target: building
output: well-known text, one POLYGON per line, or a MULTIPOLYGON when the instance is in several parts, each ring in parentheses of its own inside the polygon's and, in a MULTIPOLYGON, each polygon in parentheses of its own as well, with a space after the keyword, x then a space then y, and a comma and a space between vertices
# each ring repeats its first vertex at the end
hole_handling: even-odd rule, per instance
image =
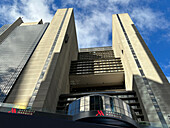
POLYGON ((50 23, 43 23, 42 19, 38 22, 24 23, 19 17, 13 24, 5 25, 0 28, 0 67, 0 102, 1 100, 0 109, 0 120, 7 120, 9 116, 19 122, 21 118, 27 123, 27 119, 32 120, 36 118, 36 123, 45 120, 55 124, 59 124, 58 127, 94 127, 98 128, 121 127, 161 127, 166 128, 170 127, 170 100, 166 98, 170 96, 169 92, 170 88, 169 83, 132 21, 128 14, 115 14, 112 16, 113 22, 112 27, 112 46, 108 47, 88 48, 78 49, 73 8, 67 9, 58 9, 50 23))

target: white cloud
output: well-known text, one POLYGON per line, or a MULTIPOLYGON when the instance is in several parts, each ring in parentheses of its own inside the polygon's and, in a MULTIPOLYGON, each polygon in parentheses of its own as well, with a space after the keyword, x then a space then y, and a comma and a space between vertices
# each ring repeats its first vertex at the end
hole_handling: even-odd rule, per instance
POLYGON ((94 6, 95 4, 95 6, 99 4, 99 1, 97 0, 65 0, 63 1, 62 2, 63 6, 71 5, 76 6, 80 8, 85 7, 94 6))
POLYGON ((53 14, 52 15, 49 8, 49 4, 52 4, 53 1, 51 0, 25 0, 17 1, 19 0, 14 0, 12 4, 0 5, 1 10, 0 11, 0 17, 4 20, 0 22, 7 22, 11 23, 15 21, 18 17, 23 17, 24 22, 33 22, 37 21, 41 19, 43 19, 43 21, 51 21, 53 14))
POLYGON ((77 18, 76 21, 78 37, 79 45, 81 47, 96 47, 100 45, 101 46, 105 46, 109 44, 109 34, 111 31, 111 18, 107 18, 112 16, 110 15, 112 14, 104 12, 102 13, 101 13, 97 11, 93 11, 92 13, 91 11, 91 15, 85 15, 81 14, 78 16, 83 17, 85 18, 77 18))
MULTIPOLYGON (((152 31, 156 29, 161 29, 168 28, 169 24, 165 19, 162 13, 153 10, 147 7, 137 7, 133 5, 137 0, 105 0, 101 1, 97 0, 90 1, 92 0, 63 0, 63 3, 65 7, 72 5, 75 9, 76 7, 75 12, 76 24, 79 46, 82 47, 91 47, 102 46, 111 45, 111 40, 109 40, 109 34, 111 34, 111 26, 112 14, 120 13, 124 13, 128 12, 132 18, 135 22, 138 28, 141 30, 148 31, 146 32, 152 31)), ((147 35, 148 37, 148 32, 147 35)))
POLYGON ((0 19, 1 24, 11 23, 15 21, 19 17, 23 17, 24 22, 33 22, 37 21, 41 19, 46 22, 50 22, 53 16, 54 10, 60 8, 69 7, 73 7, 75 11, 76 26, 78 38, 79 46, 82 47, 91 47, 111 45, 111 39, 108 38, 111 33, 111 26, 112 14, 119 13, 124 13, 128 12, 132 18, 135 22, 137 27, 141 30, 150 31, 167 28, 169 27, 169 23, 165 19, 163 14, 157 11, 155 11, 145 6, 139 7, 136 6, 137 1, 135 0, 78 0, 62 0, 61 7, 57 7, 57 1, 51 0, 14 0, 12 4, 8 4, 0 5, 1 10, 0 11, 0 19))
POLYGON ((146 31, 147 29, 153 31, 151 30, 160 29, 164 29, 169 27, 170 25, 168 21, 167 22, 162 13, 153 11, 151 8, 134 8, 131 14, 129 15, 133 18, 131 19, 134 19, 137 25, 141 30, 145 30, 146 31))
MULTIPOLYGON (((69 0, 63 0, 63 4, 67 7, 69 5, 73 5, 75 8, 75 16, 77 33, 78 37, 79 47, 83 48, 88 47, 108 46, 111 46, 111 41, 109 38, 109 34, 111 34, 112 14, 120 12, 120 11, 116 5, 118 1, 104 0, 105 1, 93 0, 94 1, 88 0, 74 0, 74 2, 69 0)), ((125 3, 127 4, 128 2, 126 1, 125 3)))
POLYGON ((166 65, 162 66, 166 69, 169 69, 170 67, 170 63, 169 61, 168 65, 166 65))
POLYGON ((108 0, 109 3, 122 4, 128 4, 133 0, 108 0))
POLYGON ((169 31, 163 35, 164 39, 165 37, 166 39, 170 45, 170 32, 169 31))

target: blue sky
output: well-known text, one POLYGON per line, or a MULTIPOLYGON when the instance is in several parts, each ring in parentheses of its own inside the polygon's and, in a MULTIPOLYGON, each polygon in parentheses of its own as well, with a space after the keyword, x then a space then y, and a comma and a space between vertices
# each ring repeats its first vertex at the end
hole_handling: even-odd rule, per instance
POLYGON ((133 21, 144 39, 155 58, 163 71, 169 80, 170 82, 170 21, 170 0, 59 0, 0 0, 0 27, 5 24, 9 24, 14 22, 18 17, 23 17, 24 22, 32 22, 37 21, 41 19, 45 22, 50 22, 57 9, 62 8, 70 8, 68 7, 74 8, 74 13, 76 21, 76 25, 79 47, 82 48, 88 47, 107 46, 111 46, 112 39, 111 36, 111 28, 112 14, 119 13, 129 13, 133 21))

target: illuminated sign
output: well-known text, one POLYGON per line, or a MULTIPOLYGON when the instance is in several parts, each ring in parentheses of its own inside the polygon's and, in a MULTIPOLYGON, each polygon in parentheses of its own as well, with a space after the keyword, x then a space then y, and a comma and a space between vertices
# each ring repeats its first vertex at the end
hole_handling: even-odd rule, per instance
POLYGON ((16 113, 16 109, 14 108, 12 108, 10 112, 9 110, 8 113, 16 113))
POLYGON ((13 108, 9 111, 7 112, 10 113, 21 114, 28 115, 33 115, 34 112, 36 112, 31 110, 19 109, 13 108))
POLYGON ((111 112, 113 111, 107 111, 97 110, 97 112, 96 116, 108 116, 118 118, 122 118, 121 115, 122 114, 111 112))
POLYGON ((98 111, 100 110, 96 111, 98 112, 96 115, 96 116, 101 115, 99 116, 104 116, 103 112, 101 111, 103 110, 98 111))

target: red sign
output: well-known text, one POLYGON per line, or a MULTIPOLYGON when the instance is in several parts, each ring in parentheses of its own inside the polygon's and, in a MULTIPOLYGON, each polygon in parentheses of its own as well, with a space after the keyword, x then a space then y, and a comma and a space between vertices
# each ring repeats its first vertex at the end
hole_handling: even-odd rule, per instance
POLYGON ((12 108, 10 112, 9 110, 8 113, 16 113, 16 109, 14 108, 12 108))
POLYGON ((9 110, 8 113, 13 113, 20 114, 29 115, 33 115, 34 111, 30 110, 20 109, 12 108, 10 112, 9 110))
POLYGON ((96 116, 101 115, 99 116, 104 116, 103 112, 101 111, 103 110, 98 111, 100 110, 96 111, 98 112, 96 115, 96 116))

